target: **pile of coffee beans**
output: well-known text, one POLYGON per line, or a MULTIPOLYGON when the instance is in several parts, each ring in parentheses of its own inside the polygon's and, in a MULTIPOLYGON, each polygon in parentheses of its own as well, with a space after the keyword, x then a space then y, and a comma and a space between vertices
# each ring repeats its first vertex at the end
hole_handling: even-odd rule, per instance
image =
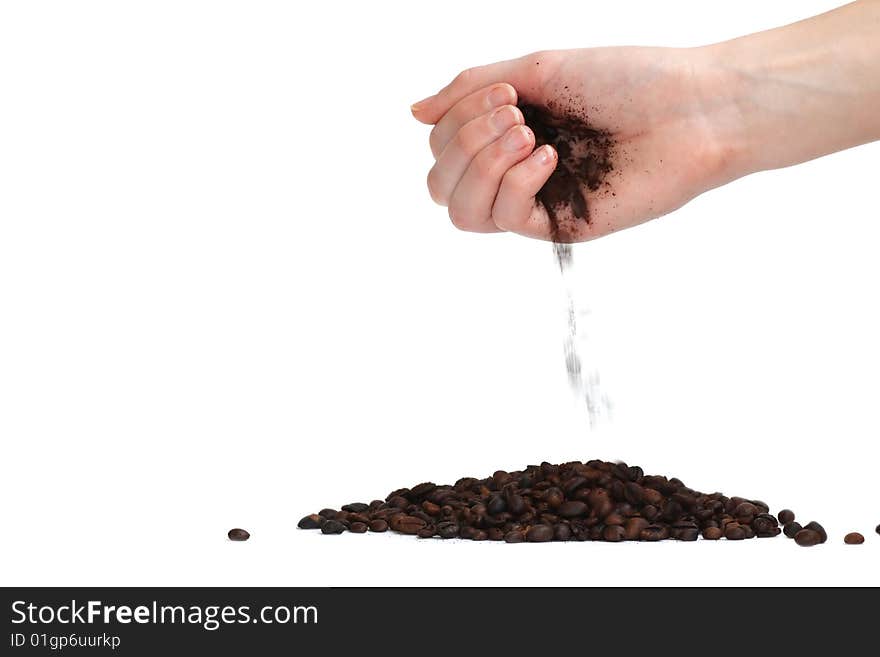
MULTIPOLYGON (((728 497, 719 492, 705 494, 690 488, 677 478, 645 474, 639 466, 597 461, 531 465, 520 471, 498 471, 483 480, 465 476, 453 485, 439 485, 428 482, 390 492, 384 500, 348 504, 337 510, 328 508, 299 520, 300 529, 319 529, 325 534, 380 532, 390 530, 423 538, 455 538, 503 541, 510 543, 560 541, 657 541, 668 539, 693 542, 701 536, 707 540, 738 540, 778 536, 782 530, 765 502, 741 497, 728 497)), ((799 545, 822 543, 828 537, 816 522, 791 534, 795 538, 805 531, 799 545)), ((792 511, 779 513, 784 525, 796 525, 792 511)))

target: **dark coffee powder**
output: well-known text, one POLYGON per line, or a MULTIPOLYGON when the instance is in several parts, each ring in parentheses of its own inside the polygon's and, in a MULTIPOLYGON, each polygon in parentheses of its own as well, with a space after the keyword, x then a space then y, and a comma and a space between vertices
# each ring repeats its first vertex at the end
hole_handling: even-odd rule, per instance
POLYGON ((536 148, 549 143, 558 153, 557 167, 536 196, 536 200, 546 209, 551 227, 551 239, 557 243, 569 243, 577 237, 576 222, 591 223, 588 192, 595 192, 606 184, 606 177, 613 169, 612 161, 615 142, 610 132, 593 128, 572 109, 558 115, 547 109, 521 103, 520 107, 526 123, 535 134, 536 148))

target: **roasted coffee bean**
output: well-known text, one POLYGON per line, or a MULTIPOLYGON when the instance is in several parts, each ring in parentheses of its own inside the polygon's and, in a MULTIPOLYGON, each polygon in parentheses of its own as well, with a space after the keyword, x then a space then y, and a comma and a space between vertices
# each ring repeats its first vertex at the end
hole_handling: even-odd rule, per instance
POLYGON ((507 507, 504 497, 500 494, 495 494, 490 497, 487 506, 488 513, 495 515, 504 512, 507 507))
POLYGON ((572 533, 569 525, 560 523, 554 526, 554 540, 559 541, 565 541, 570 540, 572 533))
POLYGON ((250 538, 250 534, 246 530, 238 528, 233 529, 229 530, 228 535, 229 540, 234 541, 245 541, 250 538))
POLYGON ((347 529, 343 522, 335 520, 328 520, 321 526, 321 530, 323 534, 340 534, 347 529))
POLYGON ((337 512, 336 510, 330 508, 326 508, 319 511, 319 515, 327 519, 335 519, 337 512))
POLYGON ((625 531, 623 527, 619 525, 609 525, 604 528, 602 535, 603 540, 610 542, 618 542, 624 540, 625 536, 625 531))
POLYGON ((543 496, 542 501, 548 504, 549 508, 556 509, 564 503, 564 497, 562 491, 558 488, 553 487, 547 490, 543 496))
POLYGON ((525 534, 521 531, 513 530, 505 534, 504 539, 505 543, 520 543, 525 541, 525 534))
POLYGON ((795 513, 788 509, 782 509, 777 515, 778 520, 780 524, 785 525, 792 523, 795 519, 795 513))
POLYGON ((640 535, 642 530, 646 528, 650 525, 649 521, 644 518, 638 517, 634 517, 627 519, 624 525, 624 536, 625 540, 639 540, 640 535))
POLYGON ((879 523, 875 529, 875 532, 878 534, 880 534, 880 525, 879 523))
POLYGON ((678 529, 677 532, 676 539, 682 541, 696 541, 698 538, 700 533, 698 528, 694 527, 690 528, 686 528, 678 529))
POLYGON ((483 530, 477 530, 471 535, 471 540, 478 541, 483 541, 488 540, 488 533, 483 530))
POLYGON ((367 524, 360 522, 352 522, 349 529, 353 533, 365 533, 368 528, 367 524))
POLYGON ((554 531, 552 526, 544 524, 539 524, 537 525, 533 525, 526 531, 526 540, 530 542, 542 542, 551 541, 554 536, 554 531))
POLYGON ((298 522, 298 528, 303 529, 319 529, 321 525, 327 519, 317 514, 311 514, 304 517, 298 522))
POLYGON ((783 532, 786 537, 793 539, 799 531, 800 531, 804 528, 797 522, 793 521, 784 525, 783 532))
POLYGON ((410 515, 398 515, 392 517, 389 523, 390 527, 395 531, 406 534, 416 534, 428 524, 423 519, 410 515))
POLYGON ((827 534, 824 528, 817 522, 812 521, 805 525, 804 529, 812 530, 818 533, 820 537, 820 542, 823 543, 827 541, 827 534))
POLYGON ((746 532, 743 527, 736 523, 729 523, 724 531, 724 537, 728 540, 742 540, 746 538, 746 532))
POLYGON ((444 539, 454 538, 459 535, 460 527, 456 522, 446 521, 437 524, 436 529, 437 535, 444 539))
POLYGON ((767 514, 761 514, 753 520, 752 526, 758 536, 761 537, 772 535, 777 528, 777 519, 767 514))
POLYGON ((420 538, 432 538, 436 535, 436 531, 435 527, 429 525, 417 531, 416 535, 420 538))
POLYGON ((342 506, 342 510, 352 513, 363 513, 369 509, 369 505, 362 503, 352 503, 342 506))
POLYGON ((633 505, 641 504, 644 496, 644 491, 643 487, 633 481, 625 483, 625 497, 626 501, 633 505))
POLYGON ((795 535, 795 541, 798 545, 806 547, 814 546, 823 542, 820 533, 812 529, 804 528, 795 535))
POLYGON ((436 484, 429 482, 425 482, 417 485, 410 489, 409 494, 404 496, 414 498, 421 498, 429 494, 436 489, 436 484))
POLYGON ((363 513, 349 513, 347 519, 350 523, 359 522, 367 524, 371 521, 368 515, 363 513))
POLYGON ((652 521, 656 518, 659 513, 659 509, 652 505, 648 505, 642 508, 642 516, 648 520, 652 521))
POLYGON ((640 532, 639 539, 642 541, 650 541, 648 542, 663 540, 668 537, 668 531, 665 527, 654 525, 650 525, 640 532))
POLYGON ((585 515, 589 510, 586 503, 579 501, 569 501, 560 505, 557 511, 560 516, 567 518, 571 518, 585 515))
POLYGON ((847 534, 844 538, 844 542, 851 545, 862 544, 865 540, 863 535, 857 532, 852 532, 847 534))
POLYGON ((388 530, 388 524, 385 520, 381 519, 377 519, 369 522, 369 527, 370 531, 375 532, 384 532, 388 530))
POLYGON ((487 530, 488 539, 492 541, 499 541, 503 540, 505 533, 503 529, 496 527, 487 530))
POLYGON ((703 530, 703 538, 707 540, 716 540, 720 539, 724 535, 721 529, 717 527, 708 527, 703 530))

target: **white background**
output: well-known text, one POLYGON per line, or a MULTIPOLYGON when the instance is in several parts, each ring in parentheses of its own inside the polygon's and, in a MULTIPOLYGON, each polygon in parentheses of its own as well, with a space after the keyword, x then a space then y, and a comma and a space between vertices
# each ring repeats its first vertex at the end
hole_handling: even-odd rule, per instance
POLYGON ((547 244, 507 235, 481 236, 456 232, 425 190, 428 129, 410 118, 409 104, 433 92, 463 68, 545 48, 631 44, 684 46, 704 44, 789 22, 833 7, 836 2, 553 2, 513 2, 376 3, 212 2, 21 2, 0 7, 0 411, 2 527, 0 582, 7 585, 878 584, 880 501, 876 486, 880 352, 877 175, 880 143, 786 170, 759 174, 707 194, 667 218, 576 248, 577 292, 614 418, 593 432, 568 388, 563 364, 564 304, 562 283, 547 244), (540 461, 623 459, 655 473, 681 477, 690 487, 764 499, 826 525, 830 543, 807 551, 783 539, 712 543, 519 545, 430 541, 387 535, 323 535, 294 529, 298 517, 325 507, 384 496, 392 488, 430 480, 442 483, 540 461), (236 525, 252 531, 250 542, 235 545, 224 537, 236 525), (868 537, 862 547, 843 546, 842 535, 855 529, 868 537))

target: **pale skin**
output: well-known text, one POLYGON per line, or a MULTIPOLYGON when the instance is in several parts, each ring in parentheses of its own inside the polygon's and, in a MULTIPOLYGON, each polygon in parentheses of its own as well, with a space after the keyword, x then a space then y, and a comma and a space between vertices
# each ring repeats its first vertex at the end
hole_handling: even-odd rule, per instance
POLYGON ((671 212, 703 192, 758 171, 789 166, 880 138, 880 0, 860 0, 825 14, 784 27, 709 46, 688 49, 628 47, 546 51, 463 71, 447 87, 411 107, 415 119, 433 126, 429 142, 435 162, 427 177, 431 198, 448 208, 451 221, 461 230, 485 233, 507 231, 538 239, 552 239, 548 212, 534 198, 556 166, 557 155, 549 144, 535 149, 535 139, 516 106, 518 101, 541 106, 565 106, 573 96, 581 101, 592 127, 610 131, 618 144, 609 185, 613 193, 586 191, 590 221, 567 222, 574 227, 565 241, 586 241, 636 225, 671 212))

